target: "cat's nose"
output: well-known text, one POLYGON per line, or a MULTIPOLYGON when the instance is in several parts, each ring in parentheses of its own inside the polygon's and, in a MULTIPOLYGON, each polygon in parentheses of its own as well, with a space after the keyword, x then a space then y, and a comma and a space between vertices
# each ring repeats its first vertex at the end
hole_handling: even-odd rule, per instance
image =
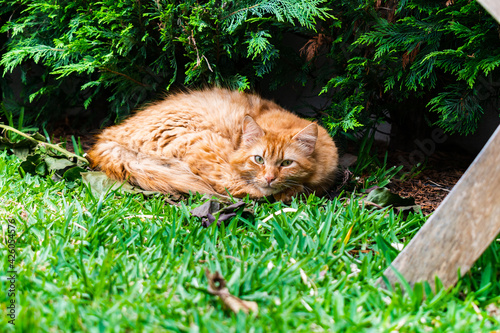
POLYGON ((267 180, 267 182, 269 186, 272 182, 273 181, 276 179, 276 176, 272 174, 266 174, 265 177, 266 182, 267 180))

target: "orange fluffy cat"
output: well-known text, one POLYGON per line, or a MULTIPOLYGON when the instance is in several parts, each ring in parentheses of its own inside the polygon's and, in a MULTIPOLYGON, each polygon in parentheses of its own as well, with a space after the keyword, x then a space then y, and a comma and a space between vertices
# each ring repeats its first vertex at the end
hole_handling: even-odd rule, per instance
POLYGON ((333 183, 338 157, 335 144, 325 129, 310 121, 299 118, 270 101, 251 94, 216 88, 175 94, 162 101, 148 106, 120 124, 106 129, 99 135, 96 143, 89 153, 89 157, 94 167, 98 167, 110 177, 117 180, 128 180, 144 189, 169 193, 181 193, 197 192, 225 196, 228 192, 235 197, 249 196, 255 198, 272 195, 278 200, 290 200, 292 196, 306 192, 323 192, 333 183))

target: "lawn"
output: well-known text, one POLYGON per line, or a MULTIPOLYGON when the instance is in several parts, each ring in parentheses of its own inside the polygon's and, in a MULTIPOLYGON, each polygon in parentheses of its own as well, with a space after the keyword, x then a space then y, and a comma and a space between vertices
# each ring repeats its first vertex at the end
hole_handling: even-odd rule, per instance
POLYGON ((290 204, 246 201, 247 211, 238 210, 235 217, 217 226, 202 227, 200 218, 191 216, 190 210, 206 202, 200 195, 192 196, 175 204, 159 195, 148 197, 138 194, 123 193, 119 190, 97 193, 81 182, 53 181, 50 176, 21 175, 18 170, 20 159, 3 151, 0 155, 0 220, 2 224, 2 269, 0 331, 5 332, 241 332, 323 332, 489 332, 500 329, 499 241, 493 243, 468 274, 451 290, 438 289, 434 295, 421 284, 410 290, 404 287, 387 290, 378 285, 379 277, 402 247, 407 244, 427 219, 422 213, 398 213, 392 208, 381 209, 365 203, 360 193, 344 193, 332 200, 312 196, 295 200, 290 204), (216 296, 210 294, 206 269, 219 272, 225 278, 230 293, 243 300, 257 302, 258 312, 234 313, 216 296), (10 225, 15 227, 15 262, 9 262, 7 237, 10 225), (16 273, 14 298, 8 295, 12 283, 7 278, 12 263, 16 273), (16 308, 15 325, 10 324, 7 307, 13 299, 16 308), (283 208, 295 208, 279 213, 283 208))

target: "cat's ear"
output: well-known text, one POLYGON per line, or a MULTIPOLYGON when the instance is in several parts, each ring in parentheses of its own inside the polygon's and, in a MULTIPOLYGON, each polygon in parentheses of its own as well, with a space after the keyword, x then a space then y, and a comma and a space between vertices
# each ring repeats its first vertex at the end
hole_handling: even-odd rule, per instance
POLYGON ((248 116, 245 116, 243 120, 242 131, 242 144, 245 145, 249 145, 253 143, 265 134, 261 127, 258 125, 252 117, 247 115, 248 116))
POLYGON ((316 123, 312 123, 306 127, 296 134, 292 139, 298 142, 300 147, 305 154, 310 155, 314 152, 316 143, 318 136, 318 127, 316 123))

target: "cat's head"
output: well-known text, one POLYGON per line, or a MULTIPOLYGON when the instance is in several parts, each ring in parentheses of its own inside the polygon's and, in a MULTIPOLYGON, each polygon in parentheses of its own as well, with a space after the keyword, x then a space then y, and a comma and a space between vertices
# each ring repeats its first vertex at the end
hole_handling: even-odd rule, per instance
POLYGON ((231 163, 248 185, 252 185, 265 196, 282 192, 288 188, 300 186, 311 176, 315 169, 314 151, 318 135, 318 127, 314 122, 299 131, 285 130, 278 132, 265 132, 249 115, 243 119, 241 141, 240 146, 231 159, 231 163))

